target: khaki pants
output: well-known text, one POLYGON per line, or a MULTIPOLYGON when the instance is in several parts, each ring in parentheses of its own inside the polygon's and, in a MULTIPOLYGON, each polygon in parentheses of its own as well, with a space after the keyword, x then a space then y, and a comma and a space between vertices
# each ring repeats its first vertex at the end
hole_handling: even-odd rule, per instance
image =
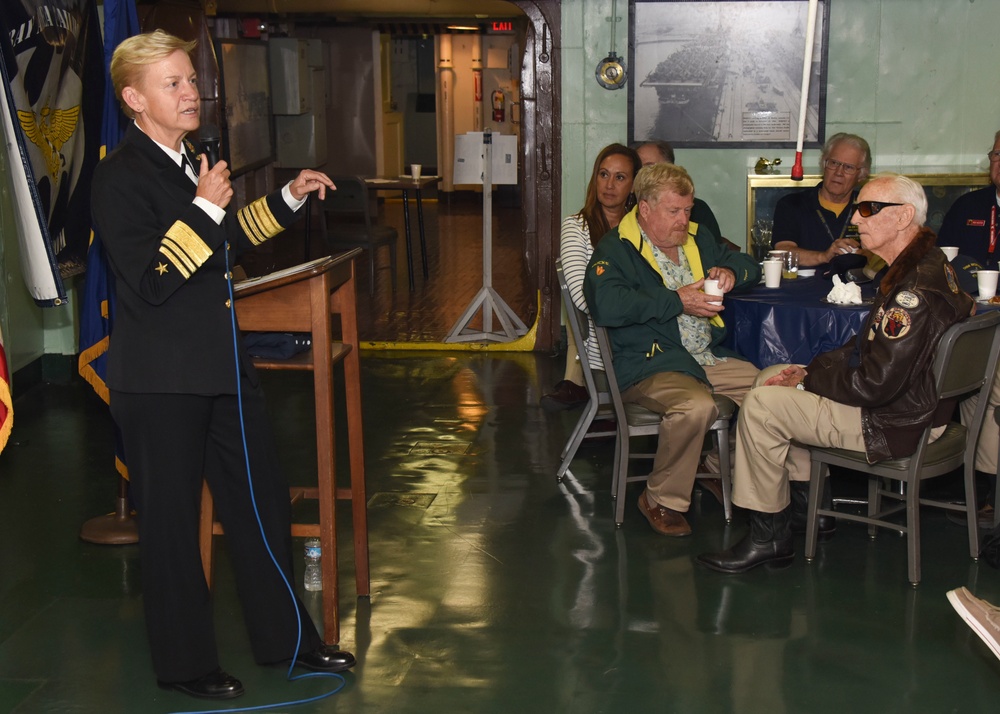
POLYGON ((662 416, 659 428, 657 449, 652 469, 647 482, 647 496, 659 504, 677 511, 686 512, 690 505, 690 497, 706 432, 717 417, 718 412, 714 402, 712 388, 716 394, 732 398, 739 406, 759 371, 754 365, 744 360, 729 358, 724 361, 704 368, 713 388, 688 375, 675 372, 658 373, 629 388, 622 395, 624 401, 636 403, 662 416))
MULTIPOLYGON (((1000 440, 1000 430, 994 418, 995 407, 1000 404, 1000 370, 994 378, 989 397, 988 405, 980 433, 975 456, 975 470, 990 474, 997 474, 997 469, 998 448, 1000 440)), ((963 424, 968 424, 972 417, 978 403, 978 395, 962 401, 960 407, 961 420, 963 424)))
MULTIPOLYGON (((746 396, 738 418, 733 478, 733 503, 741 507, 765 513, 777 513, 790 503, 789 481, 809 481, 811 462, 807 446, 835 447, 864 452, 865 446, 861 430, 861 410, 805 391, 783 386, 756 386, 746 396)), ((761 372, 758 379, 759 384, 788 365, 776 365, 761 372)))

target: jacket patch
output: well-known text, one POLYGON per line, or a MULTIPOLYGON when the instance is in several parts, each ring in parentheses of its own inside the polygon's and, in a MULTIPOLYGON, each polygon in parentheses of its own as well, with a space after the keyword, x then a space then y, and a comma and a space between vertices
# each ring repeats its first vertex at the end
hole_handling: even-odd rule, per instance
POLYGON ((968 219, 966 225, 974 227, 983 227, 986 225, 986 221, 983 219, 968 219))
POLYGON ((884 306, 880 306, 876 312, 869 331, 868 337, 868 341, 874 340, 879 323, 880 324, 885 312, 884 306))
POLYGON ((888 339, 899 339, 909 332, 912 324, 912 318, 906 310, 896 307, 892 307, 886 312, 881 321, 880 326, 883 333, 888 339))
POLYGON ((904 308, 913 308, 919 305, 920 300, 918 296, 912 292, 904 290, 895 296, 895 302, 904 308))
POLYGON ((961 291, 957 282, 957 277, 953 267, 947 262, 944 266, 946 280, 950 289, 954 295, 961 291))
POLYGON ((599 277, 603 275, 609 265, 608 261, 598 261, 594 263, 594 270, 595 274, 599 277))

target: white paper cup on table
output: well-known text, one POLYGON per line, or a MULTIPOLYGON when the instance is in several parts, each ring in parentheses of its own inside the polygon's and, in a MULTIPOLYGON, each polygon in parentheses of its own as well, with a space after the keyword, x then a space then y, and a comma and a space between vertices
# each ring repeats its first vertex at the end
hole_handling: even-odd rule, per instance
POLYGON ((411 164, 411 176, 415 181, 421 177, 422 165, 420 164, 411 164))
MULTIPOLYGON (((716 279, 706 279, 703 286, 703 290, 707 295, 720 296, 720 297, 724 294, 719 285, 719 281, 716 279)), ((710 303, 719 305, 723 301, 719 301, 710 303)))
POLYGON ((984 270, 980 269, 977 273, 977 277, 979 296, 980 300, 985 300, 993 298, 996 294, 998 281, 998 276, 1000 276, 1000 271, 994 270, 984 270))
POLYGON ((944 252, 950 262, 958 256, 959 251, 958 247, 952 246, 944 246, 939 248, 944 252))
POLYGON ((782 273, 784 266, 784 262, 780 260, 775 260, 769 259, 764 261, 763 266, 764 270, 765 286, 769 288, 776 288, 780 286, 782 273))

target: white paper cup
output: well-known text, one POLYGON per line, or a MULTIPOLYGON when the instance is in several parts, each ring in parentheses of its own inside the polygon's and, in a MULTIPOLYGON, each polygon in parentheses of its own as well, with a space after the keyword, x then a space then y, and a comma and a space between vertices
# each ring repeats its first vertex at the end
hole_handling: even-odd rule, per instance
MULTIPOLYGON (((720 296, 724 294, 722 289, 720 287, 717 279, 706 279, 703 286, 703 290, 707 295, 720 296)), ((722 304, 721 301, 710 303, 718 305, 722 304)))
POLYGON ((782 272, 784 265, 783 261, 769 259, 764 261, 763 265, 765 281, 765 286, 769 288, 776 288, 780 286, 782 272))
POLYGON ((957 256, 959 252, 958 247, 950 246, 944 246, 940 248, 946 255, 949 261, 954 260, 957 256))
POLYGON ((984 270, 980 269, 977 273, 977 280, 978 284, 979 298, 984 300, 992 298, 996 295, 998 280, 998 276, 1000 276, 1000 271, 994 270, 984 270))
POLYGON ((422 164, 411 164, 411 177, 415 180, 421 178, 422 164))

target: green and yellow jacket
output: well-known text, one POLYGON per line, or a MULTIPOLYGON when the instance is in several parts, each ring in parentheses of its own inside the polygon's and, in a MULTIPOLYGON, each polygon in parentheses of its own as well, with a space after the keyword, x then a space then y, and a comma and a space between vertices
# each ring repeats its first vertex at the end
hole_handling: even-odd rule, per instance
MULTIPOLYGON (((708 383, 705 371, 682 345, 677 320, 683 309, 682 302, 675 292, 665 286, 651 249, 641 238, 635 208, 619 224, 600 241, 589 263, 584 284, 585 299, 595 323, 608 329, 619 388, 623 390, 656 373, 669 371, 682 372, 708 383)), ((695 281, 702 279, 713 266, 731 269, 737 278, 734 290, 747 289, 759 284, 761 275, 760 266, 747 254, 731 251, 708 231, 691 222, 687 241, 681 246, 692 270, 695 281)), ((711 319, 713 354, 722 357, 739 355, 718 346, 725 334, 725 326, 720 316, 711 319)))

